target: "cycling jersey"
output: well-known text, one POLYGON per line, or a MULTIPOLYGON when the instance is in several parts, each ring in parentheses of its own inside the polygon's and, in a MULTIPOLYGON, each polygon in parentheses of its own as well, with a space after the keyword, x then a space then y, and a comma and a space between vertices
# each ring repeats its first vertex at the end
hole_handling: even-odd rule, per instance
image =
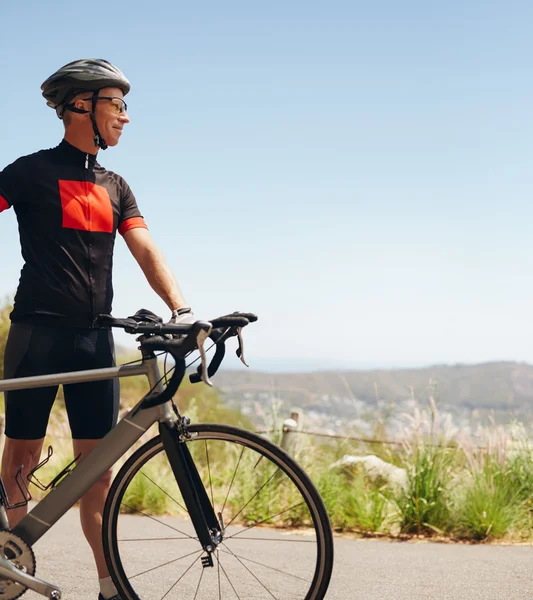
POLYGON ((131 228, 146 227, 130 188, 123 178, 99 165, 95 155, 84 153, 64 140, 55 148, 41 151, 19 159, 0 172, 0 212, 13 206, 18 220, 22 255, 24 262, 11 316, 13 322, 92 328, 97 315, 111 312, 113 294, 112 281, 112 256, 117 229, 122 235, 131 228))

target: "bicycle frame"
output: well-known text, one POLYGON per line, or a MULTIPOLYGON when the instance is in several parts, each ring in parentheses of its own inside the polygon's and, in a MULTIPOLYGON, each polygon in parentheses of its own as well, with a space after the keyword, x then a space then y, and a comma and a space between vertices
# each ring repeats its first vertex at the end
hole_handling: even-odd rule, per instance
MULTIPOLYGON (((175 422, 176 418, 169 402, 150 408, 137 410, 145 397, 132 409, 118 423, 87 456, 83 457, 67 476, 62 479, 12 530, 31 546, 40 539, 92 486, 155 422, 175 422)), ((75 383, 143 375, 147 376, 153 396, 164 390, 156 357, 143 360, 141 364, 32 377, 4 380, 0 380, 0 392, 64 384, 75 383)))

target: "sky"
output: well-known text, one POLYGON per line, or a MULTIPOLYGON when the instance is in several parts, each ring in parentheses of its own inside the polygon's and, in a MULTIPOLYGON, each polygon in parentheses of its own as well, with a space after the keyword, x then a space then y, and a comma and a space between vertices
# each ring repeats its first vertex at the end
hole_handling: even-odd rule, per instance
MULTIPOLYGON (((460 0, 290 1, 130 2, 118 5, 97 0, 88 3, 0 0, 0 71, 2 75, 0 169, 23 155, 58 144, 64 128, 40 95, 40 84, 61 65, 81 57, 103 57, 118 65, 133 85, 127 99, 131 121, 117 146, 99 154, 99 162, 127 179, 155 240, 161 248, 195 314, 203 320, 238 310, 256 312, 260 320, 245 331, 245 355, 252 369, 291 370, 406 367, 505 360, 533 362, 533 78, 531 74, 533 3, 525 1, 460 0)), ((124 317, 144 306, 168 318, 168 309, 148 285, 120 236, 116 237, 114 316, 124 317)), ((14 295, 22 262, 13 210, 0 214, 0 296, 14 295)), ((119 344, 135 345, 125 334, 117 334, 119 344)))

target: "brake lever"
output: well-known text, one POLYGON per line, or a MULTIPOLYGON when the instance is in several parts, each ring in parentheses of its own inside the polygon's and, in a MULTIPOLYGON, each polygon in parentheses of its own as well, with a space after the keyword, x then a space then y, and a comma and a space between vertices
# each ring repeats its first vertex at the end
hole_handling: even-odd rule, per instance
POLYGON ((202 329, 197 333, 196 341, 197 347, 200 353, 201 361, 201 377, 204 383, 209 386, 214 387, 208 375, 207 366, 207 361, 204 346, 205 341, 208 339, 211 332, 211 328, 207 329, 209 330, 202 329))
POLYGON ((237 356, 246 367, 250 367, 247 363, 244 358, 244 348, 242 334, 242 327, 238 327, 237 330, 237 334, 239 346, 237 350, 236 349, 236 354, 237 356))

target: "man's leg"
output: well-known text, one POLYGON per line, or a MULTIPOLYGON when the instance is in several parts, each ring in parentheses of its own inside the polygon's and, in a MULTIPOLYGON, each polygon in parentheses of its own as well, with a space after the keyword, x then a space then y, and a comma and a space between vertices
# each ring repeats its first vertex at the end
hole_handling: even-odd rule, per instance
MULTIPOLYGON (((64 386, 66 408, 73 437, 73 444, 75 456, 81 453, 82 461, 113 427, 117 421, 119 401, 119 389, 117 380, 106 380, 79 384, 71 384, 64 386)), ((93 552, 100 582, 101 598, 110 598, 116 596, 116 589, 110 578, 104 556, 102 540, 102 522, 104 505, 111 484, 112 472, 108 470, 80 500, 80 515, 83 532, 93 552)), ((111 332, 106 330, 78 331, 76 338, 76 348, 73 359, 75 370, 104 368, 114 366, 114 347, 111 332)))
MULTIPOLYGON (((96 564, 98 575, 100 579, 109 576, 109 574, 105 560, 102 542, 102 520, 105 501, 111 484, 112 475, 112 471, 108 470, 92 487, 82 498, 80 502, 80 516, 82 528, 85 536, 93 552, 96 564)), ((77 456, 81 453, 82 459, 87 456, 90 451, 102 440, 74 439, 73 443, 74 455, 77 456)))
MULTIPOLYGON (((16 481, 16 475, 20 466, 24 465, 22 473, 25 482, 28 486, 27 475, 39 462, 49 416, 57 391, 57 386, 6 392, 5 397, 5 443, 2 459, 2 478, 11 504, 24 500, 16 481)), ((16 323, 11 325, 4 356, 4 377, 8 379, 48 374, 60 371, 60 366, 57 362, 60 353, 56 343, 55 330, 48 328, 16 323)), ((10 527, 14 527, 27 513, 27 506, 8 511, 10 527)))
MULTIPOLYGON (((21 501, 24 499, 20 490, 16 482, 16 475, 21 465, 23 465, 22 476, 27 484, 27 474, 37 465, 39 461, 44 440, 44 438, 33 440, 25 440, 6 437, 4 449, 2 457, 2 477, 10 503, 13 504, 21 501)), ((27 506, 23 506, 8 511, 8 517, 11 529, 27 514, 27 506)))

